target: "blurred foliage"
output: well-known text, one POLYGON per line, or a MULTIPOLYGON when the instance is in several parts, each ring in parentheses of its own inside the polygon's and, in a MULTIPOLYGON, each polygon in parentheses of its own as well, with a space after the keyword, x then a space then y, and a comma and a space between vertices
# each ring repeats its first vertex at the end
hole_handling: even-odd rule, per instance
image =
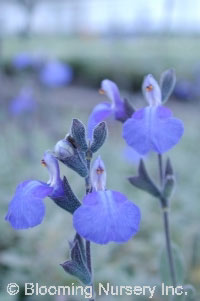
POLYGON ((122 87, 135 90, 139 90, 141 85, 141 81, 144 75, 153 71, 157 77, 162 71, 171 67, 175 68, 178 77, 187 79, 191 79, 194 75, 194 71, 200 67, 199 48, 200 41, 198 36, 166 36, 156 35, 147 37, 143 36, 137 36, 129 38, 119 38, 113 37, 103 38, 92 36, 83 36, 78 38, 66 36, 32 36, 28 38, 22 38, 10 36, 2 38, 2 46, 1 57, 2 63, 6 71, 10 73, 13 71, 10 65, 10 59, 16 54, 24 51, 34 53, 43 54, 47 57, 56 57, 68 63, 73 67, 76 76, 75 81, 83 83, 92 84, 98 86, 100 80, 107 77, 121 83, 122 87))

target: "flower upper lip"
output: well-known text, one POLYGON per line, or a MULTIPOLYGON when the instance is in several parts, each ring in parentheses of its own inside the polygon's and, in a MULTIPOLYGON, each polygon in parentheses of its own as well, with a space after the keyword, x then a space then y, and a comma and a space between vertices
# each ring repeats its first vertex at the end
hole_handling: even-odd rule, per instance
POLYGON ((44 159, 41 160, 41 165, 45 167, 47 166, 47 165, 44 159))

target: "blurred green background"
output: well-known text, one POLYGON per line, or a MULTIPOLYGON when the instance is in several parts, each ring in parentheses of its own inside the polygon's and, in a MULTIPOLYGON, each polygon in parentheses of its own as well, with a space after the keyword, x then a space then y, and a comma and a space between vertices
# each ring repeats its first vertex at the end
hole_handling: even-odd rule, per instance
MULTIPOLYGON (((69 132, 72 118, 78 118, 86 124, 92 108, 98 103, 107 99, 97 93, 102 79, 107 78, 115 81, 119 85, 122 97, 127 97, 137 109, 146 105, 140 92, 144 74, 152 73, 158 80, 161 72, 168 68, 175 68, 177 75, 177 84, 174 95, 167 104, 173 111, 175 116, 183 120, 185 127, 185 133, 180 143, 164 157, 170 156, 176 171, 177 187, 171 203, 171 220, 172 238, 178 247, 184 260, 184 282, 192 284, 198 291, 200 287, 200 201, 199 170, 200 126, 199 118, 200 106, 200 44, 199 25, 193 15, 199 8, 198 1, 192 0, 185 10, 180 11, 179 1, 160 1, 165 8, 158 19, 159 1, 153 1, 148 11, 143 11, 146 1, 136 1, 135 11, 140 10, 141 24, 134 28, 134 14, 127 31, 123 28, 119 11, 116 18, 115 26, 95 27, 95 21, 88 23, 85 31, 85 20, 80 17, 92 5, 93 20, 99 19, 99 10, 102 9, 102 23, 111 17, 113 4, 106 7, 106 0, 101 3, 95 1, 77 2, 74 10, 67 3, 66 16, 74 13, 70 29, 58 19, 59 14, 65 17, 64 6, 56 6, 55 1, 41 1, 49 9, 46 27, 39 20, 43 18, 43 11, 38 1, 33 6, 31 1, 12 1, 7 5, 2 0, 0 17, 3 25, 0 32, 0 130, 0 191, 1 195, 0 214, 0 301, 19 300, 44 300, 67 301, 84 300, 79 297, 24 296, 23 287, 25 282, 37 282, 41 285, 69 285, 77 281, 65 273, 59 264, 65 262, 69 255, 68 241, 73 239, 74 233, 71 216, 55 206, 49 198, 45 200, 47 211, 44 222, 38 227, 25 231, 15 231, 3 220, 17 184, 27 179, 49 180, 47 171, 39 164, 45 150, 50 149, 69 132), (42 81, 40 71, 52 60, 70 66, 74 73, 61 83, 55 82, 56 72, 52 71, 54 84, 42 81), (6 293, 6 285, 13 281, 20 285, 20 295, 10 296, 6 293), (143 21, 148 12, 152 13, 147 26, 143 21), (180 16, 187 14, 187 21, 184 28, 180 16), (19 54, 22 58, 26 57, 26 64, 19 64, 19 54), (50 8, 53 3, 57 8, 55 16, 50 8), (23 91, 28 91, 24 102, 23 91), (107 9, 111 15, 106 15, 107 9), (48 31, 48 21, 51 26, 48 31)), ((142 214, 141 229, 137 236, 126 244, 92 245, 94 275, 96 284, 109 282, 114 285, 160 285, 160 263, 161 253, 165 245, 160 207, 157 200, 131 186, 126 178, 137 173, 137 162, 129 162, 124 154, 125 144, 121 136, 122 125, 114 120, 108 120, 109 136, 100 153, 106 165, 108 180, 108 188, 120 191, 125 194, 140 207, 142 214)), ((62 174, 66 175, 76 194, 82 199, 84 193, 84 180, 65 166, 61 166, 62 174)), ((156 155, 152 154, 145 160, 150 173, 158 180, 157 161, 156 155)), ((134 9, 130 1, 121 2, 117 1, 116 6, 127 10, 134 9)), ((101 296, 96 300, 122 300, 120 296, 101 296)), ((123 296, 123 300, 149 300, 147 297, 123 296)), ((152 300, 169 300, 158 295, 152 300)))

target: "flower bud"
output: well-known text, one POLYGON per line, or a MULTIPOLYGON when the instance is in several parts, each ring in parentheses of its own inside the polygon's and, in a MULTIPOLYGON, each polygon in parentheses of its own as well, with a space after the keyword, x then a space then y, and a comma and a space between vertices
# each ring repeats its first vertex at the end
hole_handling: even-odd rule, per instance
POLYGON ((74 148, 72 144, 67 140, 65 139, 61 139, 63 140, 58 141, 55 146, 54 149, 54 151, 56 155, 59 158, 57 159, 63 160, 68 157, 70 157, 74 155, 74 148))
POLYGON ((91 169, 91 182, 93 189, 97 191, 101 190, 105 190, 106 186, 106 174, 104 162, 102 161, 100 155, 95 161, 91 169))
POLYGON ((77 146, 73 138, 69 135, 67 135, 64 139, 57 142, 54 149, 55 154, 59 160, 70 168, 77 172, 80 176, 85 177, 88 175, 88 171, 86 163, 85 155, 77 149, 77 146))

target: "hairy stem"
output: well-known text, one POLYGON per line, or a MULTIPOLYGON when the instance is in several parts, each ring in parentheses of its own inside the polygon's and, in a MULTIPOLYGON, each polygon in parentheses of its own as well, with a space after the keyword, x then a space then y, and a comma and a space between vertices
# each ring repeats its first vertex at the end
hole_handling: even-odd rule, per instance
POLYGON ((86 240, 86 255, 87 265, 90 272, 92 272, 91 259, 91 246, 90 241, 86 240))
MULTIPOLYGON (((176 287, 177 283, 176 278, 176 274, 174 260, 172 250, 172 246, 170 230, 169 219, 169 208, 168 201, 164 199, 160 199, 162 207, 163 213, 163 219, 165 236, 166 244, 166 248, 168 259, 170 274, 173 286, 176 287)), ((158 156, 158 162, 160 179, 160 183, 162 188, 163 188, 164 182, 163 163, 162 156, 160 153, 158 156)))
MULTIPOLYGON (((92 299, 89 300, 91 301, 95 301, 94 285, 93 280, 92 264, 91 257, 91 245, 90 241, 86 240, 86 256, 87 266, 91 274, 92 280, 93 295, 92 299)), ((88 171, 88 175, 85 179, 86 194, 90 193, 92 190, 90 175, 90 168, 92 156, 92 155, 88 150, 88 153, 86 155, 87 165, 88 171)))
POLYGON ((166 249, 168 258, 170 273, 173 286, 174 287, 176 287, 177 283, 176 278, 176 274, 174 260, 172 251, 171 240, 170 230, 169 223, 169 214, 168 210, 164 209, 163 212, 163 217, 164 227, 166 243, 166 249))
POLYGON ((159 170, 160 184, 162 188, 163 186, 164 179, 163 166, 163 159, 161 154, 158 154, 158 160, 159 170))

